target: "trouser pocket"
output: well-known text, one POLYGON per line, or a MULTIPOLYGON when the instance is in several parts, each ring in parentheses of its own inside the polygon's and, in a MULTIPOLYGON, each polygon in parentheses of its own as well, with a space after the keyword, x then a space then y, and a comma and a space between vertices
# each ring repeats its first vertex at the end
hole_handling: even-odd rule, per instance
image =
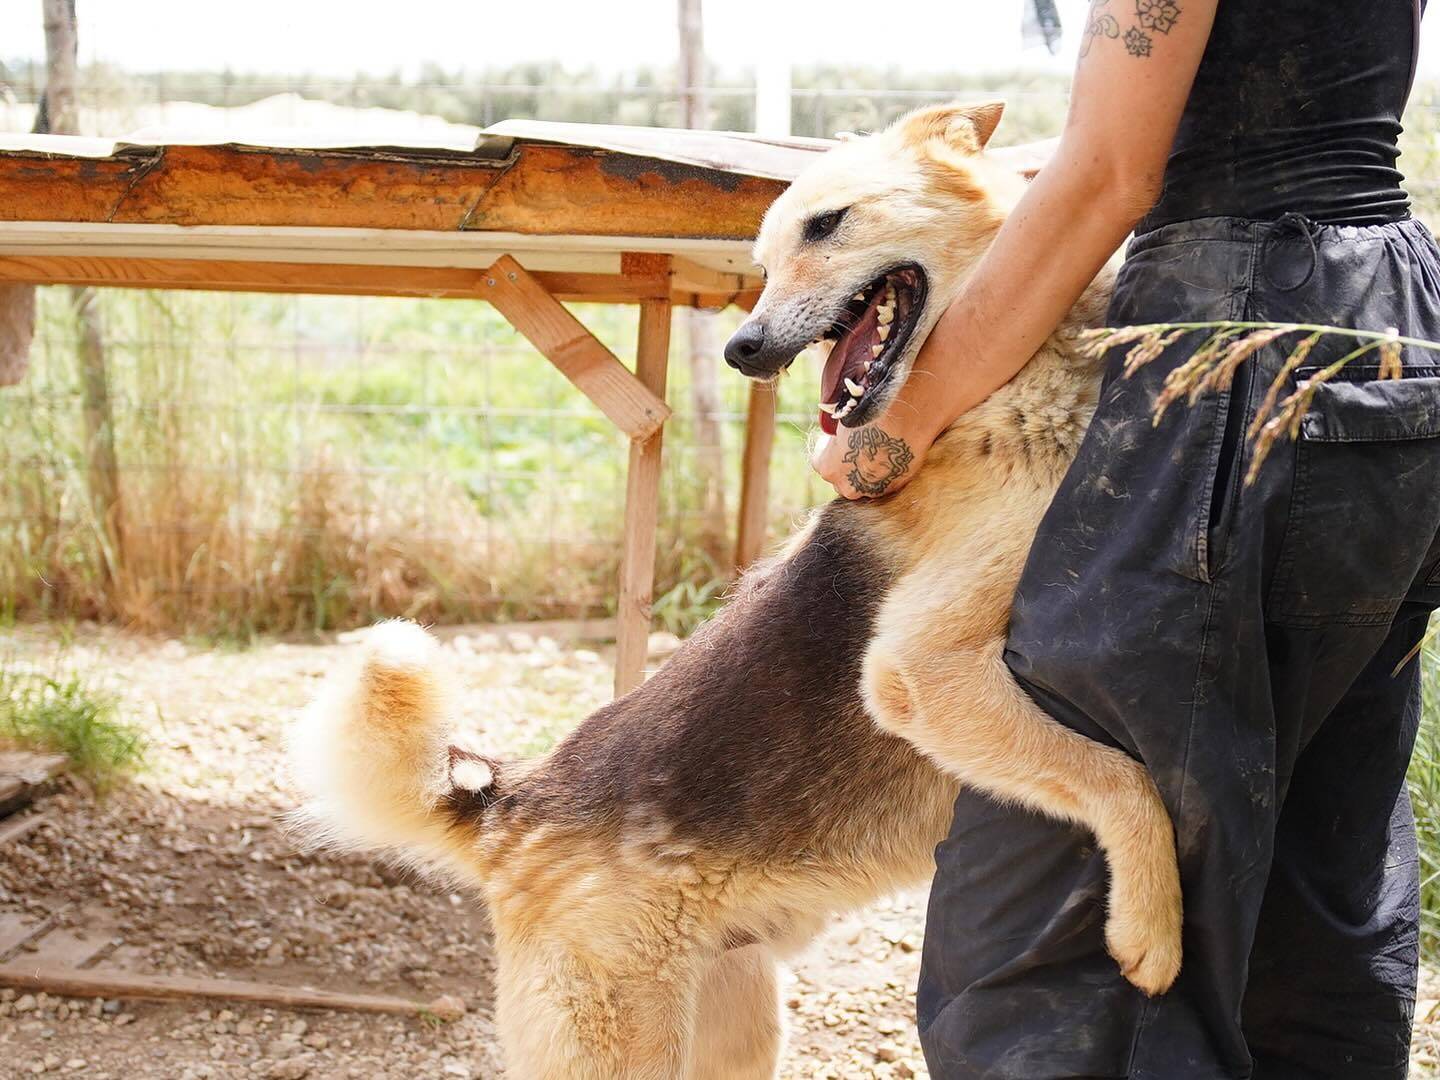
POLYGON ((1389 623, 1416 581, 1440 525, 1440 368, 1410 368, 1401 380, 1377 380, 1374 368, 1363 368, 1318 387, 1299 434, 1292 499, 1267 607, 1271 621, 1292 625, 1389 623))

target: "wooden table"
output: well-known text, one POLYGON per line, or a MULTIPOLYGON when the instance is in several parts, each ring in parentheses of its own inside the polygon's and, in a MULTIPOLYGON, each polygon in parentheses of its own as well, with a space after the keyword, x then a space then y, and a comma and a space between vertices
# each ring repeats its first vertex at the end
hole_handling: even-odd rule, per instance
MULTIPOLYGON (((158 288, 484 299, 493 305, 630 439, 623 548, 618 595, 616 692, 622 693, 640 682, 650 624, 670 330, 673 307, 750 306, 761 290, 748 250, 766 208, 825 141, 657 130, 509 121, 481 133, 472 145, 353 146, 343 140, 303 145, 236 145, 157 140, 128 142, 64 136, 0 136, 0 282, 158 288), (564 300, 640 305, 638 348, 630 370, 564 306, 564 300)), ((736 559, 743 567, 763 544, 774 413, 773 394, 758 385, 750 393, 736 559)))

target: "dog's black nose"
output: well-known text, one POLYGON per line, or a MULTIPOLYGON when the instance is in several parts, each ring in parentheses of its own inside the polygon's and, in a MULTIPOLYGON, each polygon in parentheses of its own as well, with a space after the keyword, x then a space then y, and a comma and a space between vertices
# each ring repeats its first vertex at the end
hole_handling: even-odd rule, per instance
POLYGON ((758 319, 749 319, 742 324, 728 341, 723 354, 728 365, 743 372, 753 372, 756 366, 755 362, 763 350, 765 339, 765 327, 758 319))

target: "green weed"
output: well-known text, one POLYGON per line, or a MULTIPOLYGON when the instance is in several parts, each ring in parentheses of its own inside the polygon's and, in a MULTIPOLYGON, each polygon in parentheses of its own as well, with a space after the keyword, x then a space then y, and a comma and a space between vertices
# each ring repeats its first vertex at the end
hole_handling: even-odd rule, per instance
POLYGON ((107 787, 120 776, 137 768, 143 760, 145 741, 139 729, 119 715, 116 699, 73 674, 55 676, 0 667, 0 741, 19 748, 65 754, 75 770, 98 787, 107 787))

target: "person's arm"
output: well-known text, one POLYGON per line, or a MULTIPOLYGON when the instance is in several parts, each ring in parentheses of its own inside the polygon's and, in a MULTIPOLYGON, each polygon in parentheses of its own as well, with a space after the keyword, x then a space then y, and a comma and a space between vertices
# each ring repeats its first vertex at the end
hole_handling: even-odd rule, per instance
MULTIPOLYGON (((1010 380, 1053 332, 1101 268, 1158 197, 1166 160, 1212 25, 1217 0, 1094 0, 1089 12, 1066 125, 1055 154, 1034 179, 955 302, 941 317, 921 350, 909 379, 884 414, 870 425, 907 444, 915 455, 909 470, 890 481, 890 492, 905 484, 920 467, 931 442, 960 415, 1010 380)), ((846 498, 862 497, 848 478, 853 466, 842 461, 850 446, 865 446, 858 429, 841 428, 837 436, 818 442, 811 463, 846 498)))

